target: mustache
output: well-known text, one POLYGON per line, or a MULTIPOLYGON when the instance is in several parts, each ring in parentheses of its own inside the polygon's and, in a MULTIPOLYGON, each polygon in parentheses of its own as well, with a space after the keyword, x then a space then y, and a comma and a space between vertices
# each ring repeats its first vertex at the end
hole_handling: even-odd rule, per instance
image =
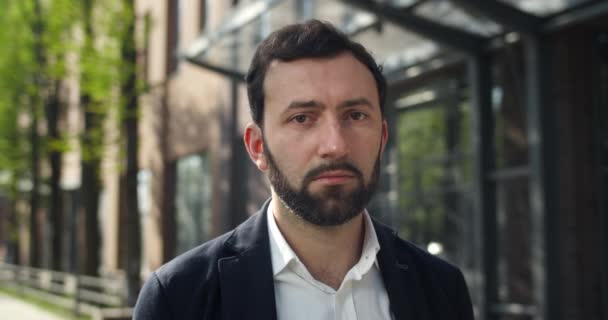
POLYGON ((318 176, 324 173, 329 171, 340 170, 349 171, 353 173, 358 179, 362 179, 363 175, 361 171, 356 166, 348 162, 342 161, 340 162, 336 162, 324 164, 310 170, 305 176, 303 180, 303 184, 304 186, 308 184, 318 176))

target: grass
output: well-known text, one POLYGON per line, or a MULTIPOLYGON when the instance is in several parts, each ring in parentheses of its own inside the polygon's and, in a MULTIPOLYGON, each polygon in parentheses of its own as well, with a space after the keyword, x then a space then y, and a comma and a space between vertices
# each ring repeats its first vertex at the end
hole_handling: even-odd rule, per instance
POLYGON ((0 293, 13 297, 22 301, 36 306, 47 311, 65 319, 82 320, 90 320, 91 318, 85 315, 81 315, 77 316, 73 314, 72 310, 68 310, 60 306, 55 305, 45 300, 26 293, 21 292, 17 289, 4 286, 0 286, 0 293))

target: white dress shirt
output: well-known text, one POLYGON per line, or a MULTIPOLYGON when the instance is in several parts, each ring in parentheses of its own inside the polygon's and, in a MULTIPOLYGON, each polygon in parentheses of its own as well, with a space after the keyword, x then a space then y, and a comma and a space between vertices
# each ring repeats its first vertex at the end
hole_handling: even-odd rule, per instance
POLYGON ((268 206, 267 216, 274 281, 275 299, 278 320, 302 320, 306 319, 323 320, 356 320, 383 319, 388 320, 393 319, 391 314, 388 296, 385 288, 376 257, 380 248, 374 227, 367 211, 363 213, 365 225, 365 235, 361 257, 357 264, 348 271, 341 285, 337 291, 314 278, 291 248, 283 236, 277 225, 273 215, 273 203, 268 206))

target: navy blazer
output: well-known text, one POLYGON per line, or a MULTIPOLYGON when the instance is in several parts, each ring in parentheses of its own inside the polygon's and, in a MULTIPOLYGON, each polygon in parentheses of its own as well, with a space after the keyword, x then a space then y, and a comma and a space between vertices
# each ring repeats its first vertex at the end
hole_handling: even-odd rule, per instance
MULTIPOLYGON (((269 200, 262 209, 232 231, 197 247, 183 254, 156 270, 144 284, 134 310, 134 320, 208 320, 212 319, 233 320, 253 319, 276 320, 276 313, 272 265, 266 215, 269 200)), ((390 302, 390 308, 396 320, 473 320, 471 301, 463 276, 457 268, 408 242, 401 239, 389 228, 374 220, 374 225, 381 248, 377 257, 384 283, 390 302)))

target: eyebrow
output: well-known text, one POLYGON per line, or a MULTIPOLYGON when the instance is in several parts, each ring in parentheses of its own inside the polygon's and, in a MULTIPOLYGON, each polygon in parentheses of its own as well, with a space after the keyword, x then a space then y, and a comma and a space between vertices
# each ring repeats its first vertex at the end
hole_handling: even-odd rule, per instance
MULTIPOLYGON (((324 104, 315 100, 309 100, 305 101, 297 100, 290 103, 285 111, 293 109, 309 108, 320 107, 324 106, 324 104)), ((372 103, 367 99, 363 97, 351 99, 341 102, 338 106, 339 109, 357 106, 367 106, 373 108, 372 103)))
POLYGON ((308 108, 323 106, 323 104, 317 101, 313 100, 304 101, 296 100, 297 101, 293 101, 288 105, 287 110, 293 109, 308 108))
POLYGON ((363 97, 347 100, 343 102, 338 105, 338 108, 345 108, 357 106, 366 106, 372 108, 373 108, 373 104, 367 99, 363 97))

